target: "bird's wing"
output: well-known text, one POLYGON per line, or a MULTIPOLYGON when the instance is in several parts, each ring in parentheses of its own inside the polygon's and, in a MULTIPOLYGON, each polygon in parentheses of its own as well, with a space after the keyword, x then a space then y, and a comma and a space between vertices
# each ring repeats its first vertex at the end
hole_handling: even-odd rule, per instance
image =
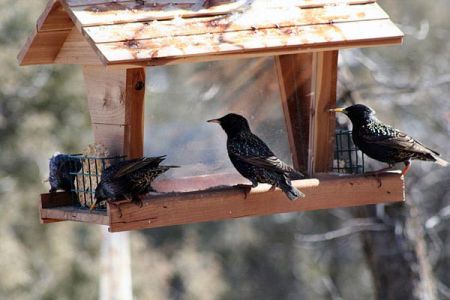
POLYGON ((432 153, 438 156, 440 154, 436 152, 423 145, 423 144, 411 137, 405 133, 393 128, 389 127, 389 134, 381 135, 362 135, 363 140, 368 143, 376 143, 376 144, 394 148, 397 149, 414 153, 432 153))
POLYGON ((250 134, 239 140, 239 143, 234 143, 228 147, 229 154, 239 159, 252 165, 275 171, 276 172, 288 174, 291 179, 298 179, 305 176, 282 161, 277 157, 274 154, 265 143, 254 134, 250 134))
POLYGON ((303 174, 296 170, 291 167, 279 159, 279 158, 275 156, 261 157, 263 156, 253 157, 239 156, 239 158, 246 162, 256 166, 282 173, 289 175, 288 177, 293 180, 303 178, 304 176, 303 174))
POLYGON ((114 178, 119 178, 124 176, 135 172, 140 169, 147 167, 152 167, 152 166, 156 168, 162 160, 164 160, 165 156, 160 156, 158 157, 146 157, 132 160, 128 161, 118 168, 117 173, 116 171, 113 177, 114 178))

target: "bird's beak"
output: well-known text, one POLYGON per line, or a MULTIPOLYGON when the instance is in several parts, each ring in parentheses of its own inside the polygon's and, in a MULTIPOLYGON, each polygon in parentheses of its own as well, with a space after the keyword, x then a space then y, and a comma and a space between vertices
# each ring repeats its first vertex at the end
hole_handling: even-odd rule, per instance
POLYGON ((210 119, 212 120, 207 120, 207 122, 212 123, 216 123, 220 124, 220 120, 218 119, 210 119))
POLYGON ((345 108, 336 108, 332 109, 329 109, 330 112, 341 112, 345 113, 345 108))
POLYGON ((89 208, 89 212, 90 212, 95 208, 97 201, 95 200, 96 201, 92 204, 91 205, 89 208))

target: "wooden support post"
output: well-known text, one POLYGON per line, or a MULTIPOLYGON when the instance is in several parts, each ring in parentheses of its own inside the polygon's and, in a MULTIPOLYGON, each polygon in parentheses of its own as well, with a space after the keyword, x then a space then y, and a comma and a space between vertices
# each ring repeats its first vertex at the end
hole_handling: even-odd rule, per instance
POLYGON ((332 166, 335 132, 335 115, 330 113, 329 109, 335 107, 336 103, 336 92, 338 64, 338 51, 332 51, 318 52, 313 54, 313 65, 312 88, 314 93, 312 99, 312 110, 310 122, 310 137, 309 137, 312 155, 310 157, 308 169, 313 173, 322 172, 329 172, 332 166))
POLYGON ((303 53, 301 54, 296 54, 277 56, 275 59, 277 67, 282 106, 285 118, 293 164, 295 168, 305 173, 310 173, 308 169, 309 143, 310 117, 312 98, 312 84, 311 84, 313 61, 313 53, 303 53))
POLYGON ((104 144, 109 150, 111 155, 119 155, 124 154, 131 158, 142 156, 143 152, 144 102, 145 86, 145 68, 123 69, 108 68, 100 66, 85 66, 83 70, 84 74, 89 108, 94 135, 95 142, 104 144))
POLYGON ((276 59, 282 104, 285 117, 291 151, 293 157, 294 167, 306 173, 310 176, 318 172, 326 172, 330 171, 332 164, 335 130, 335 116, 327 110, 334 107, 336 102, 337 67, 338 51, 327 51, 325 52, 285 55, 276 57, 276 59))
MULTIPOLYGON (((108 149, 111 155, 120 155, 124 154, 131 158, 143 156, 143 141, 145 81, 145 69, 141 68, 125 69, 108 68, 100 66, 84 66, 84 73, 88 102, 94 134, 95 142, 104 144, 108 149)), ((100 299, 104 300, 121 299, 132 299, 129 233, 124 233, 116 235, 103 230, 101 263, 102 269, 100 280, 100 299)))
POLYGON ((100 294, 98 298, 100 300, 129 300, 133 299, 132 290, 131 264, 130 249, 130 237, 129 232, 110 233, 106 227, 102 227, 102 241, 100 259, 101 270, 100 279, 100 294))

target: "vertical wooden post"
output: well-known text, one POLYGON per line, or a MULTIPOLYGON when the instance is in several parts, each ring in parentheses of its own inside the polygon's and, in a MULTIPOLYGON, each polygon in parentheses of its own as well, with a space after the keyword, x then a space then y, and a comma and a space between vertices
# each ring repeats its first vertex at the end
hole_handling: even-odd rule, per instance
POLYGON ((328 109, 334 107, 336 102, 337 67, 338 51, 327 51, 314 53, 283 55, 276 58, 282 105, 285 116, 290 145, 293 156, 294 167, 312 176, 315 172, 326 172, 331 170, 334 145, 335 127, 335 116, 329 113, 328 109))
POLYGON ((335 134, 335 115, 330 113, 329 109, 335 107, 336 103, 337 72, 338 70, 338 50, 333 51, 317 52, 313 54, 313 67, 312 88, 314 92, 312 107, 312 111, 310 123, 310 137, 312 152, 309 163, 309 168, 313 173, 330 171, 332 167, 333 154, 335 134))
POLYGON ((100 293, 98 298, 101 300, 132 300, 132 286, 130 248, 129 250, 130 241, 129 232, 110 233, 105 226, 102 226, 102 242, 100 254, 100 288, 99 286, 100 293))
MULTIPOLYGON (((104 144, 108 149, 111 155, 120 155, 124 154, 131 158, 143 156, 143 141, 145 81, 145 69, 141 68, 126 69, 108 68, 101 66, 83 66, 88 103, 94 134, 95 142, 104 144)), ((129 233, 114 234, 103 230, 100 284, 100 299, 104 300, 123 299, 128 300, 132 299, 129 233)))
POLYGON ((84 66, 83 72, 84 72, 88 103, 94 135, 95 142, 104 144, 109 150, 111 155, 125 154, 130 158, 138 157, 143 155, 144 100, 145 88, 145 69, 141 68, 125 69, 108 68, 101 66, 84 66))
POLYGON ((289 143, 294 167, 299 170, 306 173, 310 173, 308 168, 309 146, 310 117, 313 91, 312 93, 313 53, 302 53, 297 54, 277 56, 274 61, 276 61, 282 106, 285 117, 289 143))

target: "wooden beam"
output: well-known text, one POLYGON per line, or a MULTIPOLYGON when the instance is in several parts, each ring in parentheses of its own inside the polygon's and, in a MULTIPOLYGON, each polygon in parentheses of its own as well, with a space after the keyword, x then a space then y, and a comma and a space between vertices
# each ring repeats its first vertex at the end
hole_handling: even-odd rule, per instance
POLYGON ((326 176, 322 178, 301 180, 293 182, 294 186, 300 189, 306 194, 306 198, 293 202, 289 201, 283 193, 277 189, 273 192, 269 191, 270 186, 261 184, 256 188, 252 189, 246 199, 242 190, 235 188, 227 188, 178 194, 148 195, 144 197, 144 204, 142 208, 130 203, 121 203, 120 210, 113 206, 108 206, 110 217, 110 231, 114 232, 119 231, 167 226, 192 223, 221 220, 252 216, 258 216, 279 213, 314 210, 323 209, 391 202, 404 201, 404 181, 398 172, 381 175, 382 184, 381 188, 375 178, 360 176, 326 176))
POLYGON ((189 59, 200 57, 209 56, 213 58, 222 55, 234 54, 236 59, 243 54, 252 54, 263 53, 270 56, 272 52, 295 50, 299 52, 305 51, 309 52, 350 47, 361 47, 401 43, 403 34, 389 19, 356 22, 345 22, 333 24, 325 24, 306 26, 298 26, 279 28, 273 28, 250 31, 239 31, 188 36, 167 37, 139 40, 131 40, 124 42, 100 43, 94 45, 103 56, 106 64, 133 63, 147 61, 151 64, 156 64, 158 59, 168 59, 177 60, 184 58, 183 62, 190 62, 189 59))
POLYGON ((126 120, 127 126, 125 146, 125 153, 127 153, 128 157, 133 158, 142 157, 144 148, 144 106, 146 81, 145 70, 144 68, 134 68, 132 69, 128 69, 126 75, 127 76, 126 81, 126 120))
POLYGON ((98 211, 89 212, 88 208, 83 209, 73 206, 63 206, 65 207, 50 208, 41 210, 41 220, 43 220, 43 223, 55 222, 58 220, 63 221, 72 221, 83 222, 102 225, 109 225, 109 218, 106 213, 106 211, 98 211))
POLYGON ((109 150, 111 155, 119 155, 124 154, 131 158, 138 157, 143 155, 143 133, 144 111, 145 79, 145 68, 123 69, 113 69, 100 66, 84 66, 83 71, 85 80, 88 103, 94 134, 94 140, 105 145, 109 150))
POLYGON ((276 56, 275 61, 276 61, 281 100, 288 134, 288 138, 294 167, 304 173, 308 173, 309 139, 310 119, 312 95, 313 53, 305 53, 303 54, 297 54, 276 56))
POLYGON ((76 202, 71 196, 71 194, 66 192, 57 192, 53 193, 41 194, 41 208, 48 209, 46 208, 51 208, 65 206, 70 206, 75 204, 76 202))
POLYGON ((41 194, 40 211, 40 215, 41 223, 44 224, 52 223, 70 220, 84 222, 107 225, 109 220, 106 211, 95 211, 91 213, 86 209, 77 208, 77 202, 72 197, 70 193, 64 192, 57 192, 55 193, 49 193, 41 194))
POLYGON ((324 172, 329 172, 332 166, 335 132, 335 114, 330 114, 329 109, 336 106, 336 92, 338 64, 338 51, 329 51, 325 52, 318 52, 313 54, 313 66, 312 87, 313 93, 311 118, 310 121, 310 134, 309 138, 311 147, 310 151, 309 164, 308 168, 311 173, 324 172))
POLYGON ((58 192, 54 193, 41 194, 41 199, 39 204, 39 208, 40 220, 41 224, 53 223, 57 222, 66 221, 63 219, 55 219, 47 218, 44 212, 43 215, 43 210, 50 208, 66 206, 74 205, 75 203, 69 193, 63 192, 58 192))

